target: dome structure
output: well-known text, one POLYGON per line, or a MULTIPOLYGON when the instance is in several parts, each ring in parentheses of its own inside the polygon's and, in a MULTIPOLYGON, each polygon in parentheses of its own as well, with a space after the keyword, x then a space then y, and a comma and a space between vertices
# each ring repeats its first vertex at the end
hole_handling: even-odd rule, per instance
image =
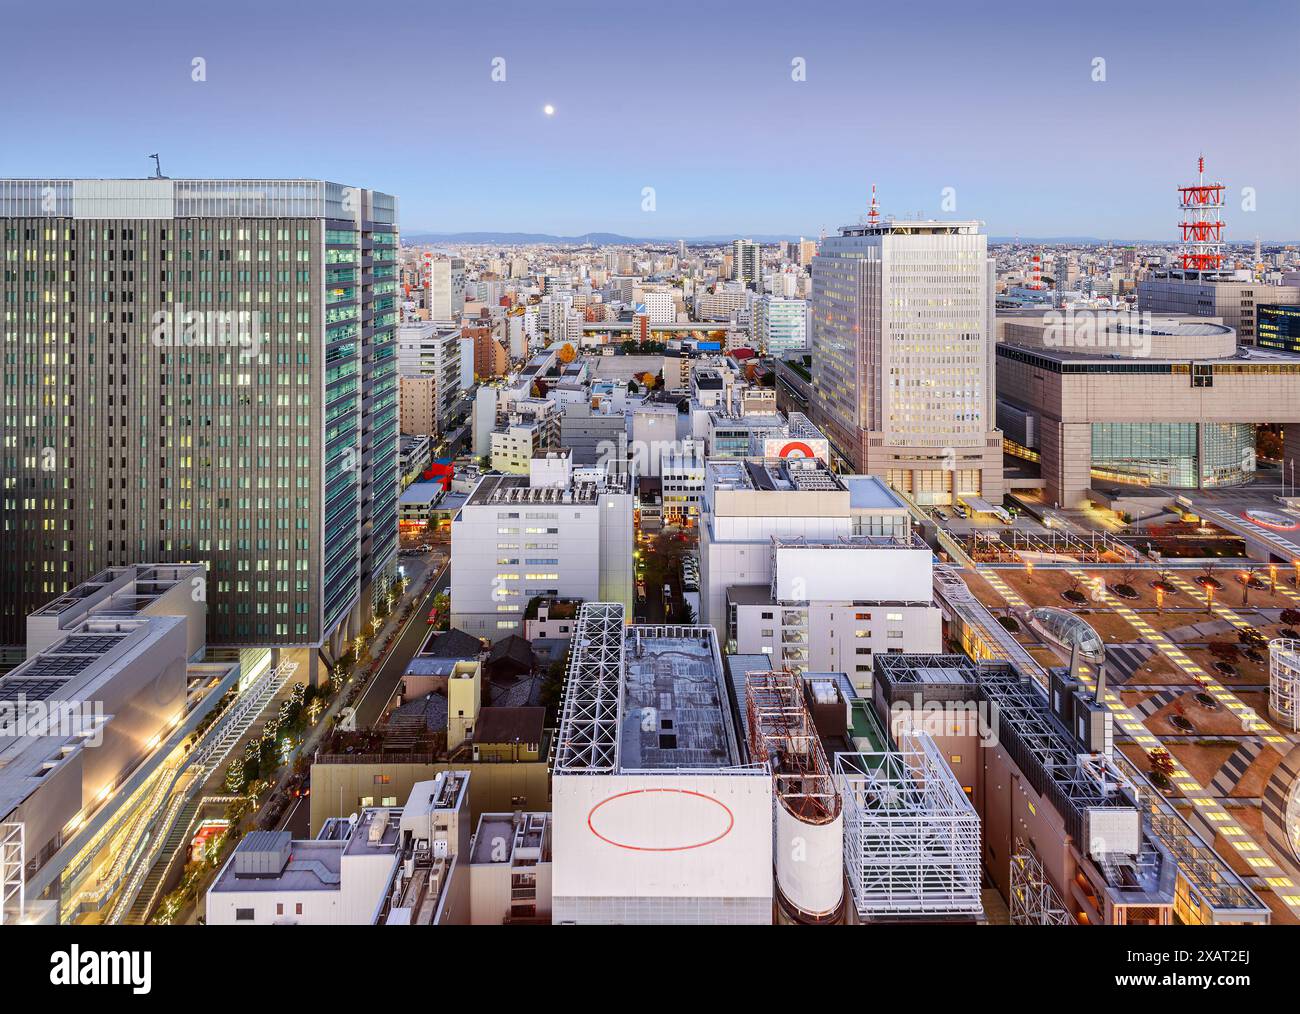
POLYGON ((1068 610, 1052 607, 1039 607, 1030 610, 1029 615, 1031 626, 1043 635, 1069 652, 1077 646, 1084 661, 1094 664, 1105 662, 1105 646, 1100 636, 1087 622, 1068 610))

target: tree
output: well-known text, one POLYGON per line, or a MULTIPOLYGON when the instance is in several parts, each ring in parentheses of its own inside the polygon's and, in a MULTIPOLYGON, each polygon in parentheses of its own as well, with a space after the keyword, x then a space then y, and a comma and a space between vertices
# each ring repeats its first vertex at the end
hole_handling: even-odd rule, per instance
POLYGON ((558 358, 561 363, 566 365, 572 363, 576 356, 576 352, 571 344, 565 343, 560 350, 558 354, 558 358))
POLYGON ((640 375, 640 382, 642 386, 648 389, 652 389, 655 385, 656 378, 654 374, 647 372, 640 375))
POLYGON ((1176 769, 1175 763, 1168 750, 1161 747, 1148 751, 1148 757, 1152 779, 1155 784, 1162 788, 1168 786, 1176 769))
POLYGON ((539 692, 539 703, 547 709, 548 722, 553 722, 562 699, 564 682, 567 666, 567 659, 562 659, 554 662, 550 665, 539 692))
POLYGON ((225 786, 230 793, 236 795, 242 793, 247 783, 244 761, 240 758, 235 758, 228 765, 225 782, 225 786))

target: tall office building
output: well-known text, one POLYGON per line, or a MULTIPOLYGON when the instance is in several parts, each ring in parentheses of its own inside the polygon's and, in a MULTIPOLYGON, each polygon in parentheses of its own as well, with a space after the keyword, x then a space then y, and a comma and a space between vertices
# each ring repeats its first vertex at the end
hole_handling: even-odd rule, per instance
POLYGON ((888 477, 889 483, 924 503, 949 503, 957 496, 980 496, 999 504, 1003 493, 1001 435, 995 428, 994 356, 994 267, 978 222, 884 221, 843 227, 838 236, 825 238, 812 264, 813 300, 812 364, 815 420, 856 471, 888 477))
POLYGON ((315 180, 0 180, 0 248, 2 252, 4 486, 0 512, 3 546, 0 645, 21 644, 25 614, 108 566, 197 561, 207 565, 208 643, 300 650, 312 673, 321 654, 330 660, 358 633, 391 582, 396 553, 397 433, 396 374, 396 199, 386 194, 315 180))
POLYGON ((760 290, 762 284, 761 245, 746 240, 735 240, 733 244, 733 256, 731 268, 731 279, 760 290))

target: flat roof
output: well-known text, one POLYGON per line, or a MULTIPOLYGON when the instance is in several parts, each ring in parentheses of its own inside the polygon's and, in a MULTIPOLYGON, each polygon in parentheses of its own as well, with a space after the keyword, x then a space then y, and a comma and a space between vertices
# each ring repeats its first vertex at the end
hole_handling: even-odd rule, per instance
POLYGON ((720 658, 713 627, 629 627, 624 652, 626 670, 623 685, 623 718, 619 737, 620 767, 624 770, 727 767, 741 762, 729 716, 720 658))
POLYGON ((842 475, 841 480, 850 492, 850 507, 859 509, 888 508, 906 509, 905 503, 878 477, 873 475, 842 475))

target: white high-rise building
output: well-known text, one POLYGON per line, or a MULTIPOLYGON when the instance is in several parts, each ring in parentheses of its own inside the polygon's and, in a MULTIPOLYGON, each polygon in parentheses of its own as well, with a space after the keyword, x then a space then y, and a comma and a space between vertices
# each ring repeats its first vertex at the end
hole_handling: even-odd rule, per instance
POLYGON ((731 279, 756 288, 761 287, 762 279, 761 248, 759 244, 746 240, 734 240, 733 245, 733 255, 731 279))
POLYGON ((754 302, 754 339, 760 352, 765 355, 779 356, 789 351, 806 348, 808 344, 807 331, 808 304, 805 300, 785 298, 766 294, 754 302))
POLYGON ((465 295, 465 264, 462 258, 445 258, 435 259, 429 254, 425 261, 425 283, 427 287, 427 303, 430 319, 434 321, 456 320, 463 312, 465 295))
POLYGON ((839 236, 826 238, 813 262, 812 353, 815 420, 857 471, 881 476, 922 503, 950 503, 960 496, 980 496, 997 505, 1003 494, 1001 435, 995 425, 994 265, 978 222, 889 221, 842 227, 839 236))
POLYGON ((675 322, 676 316, 675 302, 672 293, 667 291, 646 291, 644 295, 644 303, 650 324, 670 324, 675 322))
POLYGON ((557 483, 553 459, 541 458, 530 475, 490 475, 483 478, 452 523, 451 588, 451 625, 468 633, 493 640, 524 632, 524 611, 530 599, 543 596, 621 603, 632 614, 633 499, 627 477, 608 477, 593 470, 570 470, 563 483, 557 483))

